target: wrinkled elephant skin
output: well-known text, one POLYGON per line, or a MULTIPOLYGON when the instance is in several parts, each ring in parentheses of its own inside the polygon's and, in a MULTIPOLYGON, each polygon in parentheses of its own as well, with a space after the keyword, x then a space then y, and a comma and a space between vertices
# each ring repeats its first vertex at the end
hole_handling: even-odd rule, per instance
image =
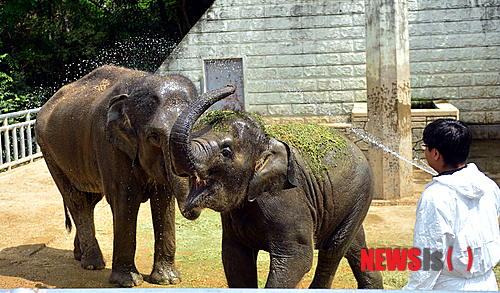
MULTIPOLYGON (((106 266, 96 238, 93 215, 95 206, 104 196, 112 208, 114 236, 112 270, 110 282, 119 286, 130 287, 140 284, 143 280, 134 263, 136 244, 136 227, 138 210, 141 203, 150 200, 155 238, 154 264, 150 278, 151 282, 161 284, 176 283, 180 281, 180 275, 175 266, 174 258, 175 250, 175 198, 182 211, 188 193, 186 180, 173 174, 170 159, 169 139, 171 128, 179 114, 197 95, 195 87, 189 79, 179 75, 162 77, 143 72, 112 66, 105 66, 95 70, 84 77, 62 88, 43 106, 38 115, 36 126, 36 138, 44 155, 48 167, 62 195, 66 213, 66 226, 71 229, 70 213, 76 228, 74 255, 85 269, 101 269, 106 266)), ((194 209, 183 215, 192 220, 199 216, 200 209, 194 209)))
POLYGON ((319 176, 315 173, 311 161, 298 150, 266 133, 262 124, 254 115, 246 113, 211 112, 216 114, 205 120, 208 115, 194 123, 217 99, 192 102, 189 106, 198 110, 197 116, 189 109, 190 117, 181 114, 174 125, 170 139, 173 150, 184 149, 184 154, 175 154, 178 159, 172 162, 176 174, 190 176, 190 192, 186 201, 186 211, 195 208, 208 208, 221 212, 223 232, 222 241, 222 258, 228 285, 234 288, 257 287, 257 275, 256 260, 259 249, 270 253, 270 268, 266 287, 294 288, 313 265, 313 249, 319 249, 318 266, 310 288, 330 288, 339 263, 343 255, 347 258, 357 280, 359 288, 383 288, 381 273, 361 271, 360 248, 366 248, 364 231, 362 225, 372 199, 372 175, 365 157, 356 145, 340 134, 338 138, 346 143, 335 154, 332 150, 320 161, 325 167, 319 176))

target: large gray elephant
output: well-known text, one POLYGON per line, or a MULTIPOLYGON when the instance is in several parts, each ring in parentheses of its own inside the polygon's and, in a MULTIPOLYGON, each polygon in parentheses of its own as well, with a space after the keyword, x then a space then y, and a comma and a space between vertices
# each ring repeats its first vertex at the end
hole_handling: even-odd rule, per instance
POLYGON ((185 213, 194 208, 209 208, 221 213, 223 231, 222 240, 222 259, 229 288, 257 287, 257 275, 256 260, 259 249, 270 253, 270 268, 266 287, 295 287, 312 266, 314 248, 319 250, 318 265, 310 288, 330 288, 339 263, 343 255, 347 258, 357 280, 359 288, 383 288, 382 277, 379 272, 365 272, 361 270, 360 250, 366 246, 362 224, 372 200, 372 181, 371 172, 363 153, 354 144, 339 133, 325 127, 305 125, 292 125, 285 127, 276 127, 274 134, 260 122, 257 116, 243 112, 219 111, 209 112, 195 124, 198 119, 219 97, 213 96, 212 100, 205 97, 194 101, 179 116, 172 129, 170 140, 174 173, 190 177, 190 191, 186 202, 185 213), (320 143, 310 140, 327 135, 320 143))
MULTIPOLYGON (((66 227, 71 230, 71 221, 68 215, 68 209, 76 227, 76 235, 74 241, 74 255, 85 269, 102 269, 106 266, 95 236, 94 208, 104 195, 112 209, 114 234, 112 272, 109 281, 119 286, 129 287, 140 284, 143 278, 135 266, 136 232, 137 215, 140 204, 150 199, 155 239, 154 265, 150 277, 151 282, 164 284, 180 282, 180 275, 174 264, 175 246, 175 198, 183 211, 187 192, 187 181, 173 174, 170 159, 169 135, 173 124, 179 114, 197 95, 196 89, 190 80, 180 75, 161 77, 138 71, 112 66, 106 66, 97 69, 79 80, 63 87, 43 106, 38 115, 36 125, 36 137, 50 172, 62 195, 66 213, 66 227)), ((193 220, 201 214, 199 209, 190 210, 182 214, 193 220)), ((225 90, 207 93, 227 96, 233 92, 225 90)))

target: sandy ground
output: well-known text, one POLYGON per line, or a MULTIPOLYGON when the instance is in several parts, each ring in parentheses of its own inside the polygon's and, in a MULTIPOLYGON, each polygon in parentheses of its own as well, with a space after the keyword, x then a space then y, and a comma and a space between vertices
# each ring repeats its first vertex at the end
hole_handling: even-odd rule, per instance
MULTIPOLYGON (((73 258, 73 245, 74 231, 69 235, 64 228, 64 215, 62 199, 46 167, 45 163, 42 159, 32 163, 0 174, 0 288, 31 287, 49 288, 60 287, 105 287, 110 286, 108 281, 111 265, 109 261, 104 271, 93 271, 83 270, 73 258)), ((374 201, 365 221, 365 228, 368 242, 387 247, 399 247, 406 243, 411 243, 414 220, 415 204, 428 177, 416 182, 414 192, 415 196, 397 201, 374 201)), ((97 237, 106 260, 112 259, 112 220, 111 211, 105 201, 101 201, 96 208, 96 223, 97 237)), ((138 270, 149 274, 152 263, 151 246, 141 244, 141 240, 149 244, 152 239, 139 240, 136 257, 138 270)), ((148 205, 142 205, 139 216, 138 225, 152 221, 148 205)), ((141 287, 156 287, 145 281, 141 287)))

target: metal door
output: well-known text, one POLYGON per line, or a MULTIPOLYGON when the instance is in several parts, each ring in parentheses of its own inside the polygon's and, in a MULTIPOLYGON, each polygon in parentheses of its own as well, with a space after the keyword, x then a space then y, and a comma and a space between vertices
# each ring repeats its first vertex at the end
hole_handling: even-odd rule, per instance
POLYGON ((236 92, 232 95, 218 102, 211 107, 210 110, 232 110, 234 111, 239 110, 244 111, 244 93, 243 70, 242 59, 219 59, 217 60, 206 60, 204 65, 206 84, 206 90, 208 91, 224 87, 230 84, 236 85, 236 92))

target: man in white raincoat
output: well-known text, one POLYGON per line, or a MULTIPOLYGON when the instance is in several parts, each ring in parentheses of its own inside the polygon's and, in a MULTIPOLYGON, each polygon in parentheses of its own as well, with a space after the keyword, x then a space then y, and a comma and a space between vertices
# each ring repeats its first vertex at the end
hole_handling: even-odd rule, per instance
POLYGON ((500 191, 497 184, 478 170, 475 164, 465 164, 472 140, 471 132, 464 123, 453 119, 438 119, 427 126, 423 135, 425 155, 429 165, 439 173, 426 187, 419 200, 417 207, 413 242, 413 246, 423 252, 426 247, 432 253, 438 251, 443 257, 444 268, 438 271, 421 269, 410 273, 409 282, 403 289, 465 290, 470 291, 497 291, 498 287, 493 269, 500 259, 500 240, 498 219, 500 207, 500 191), (451 248, 451 268, 448 264, 448 252, 451 248))

